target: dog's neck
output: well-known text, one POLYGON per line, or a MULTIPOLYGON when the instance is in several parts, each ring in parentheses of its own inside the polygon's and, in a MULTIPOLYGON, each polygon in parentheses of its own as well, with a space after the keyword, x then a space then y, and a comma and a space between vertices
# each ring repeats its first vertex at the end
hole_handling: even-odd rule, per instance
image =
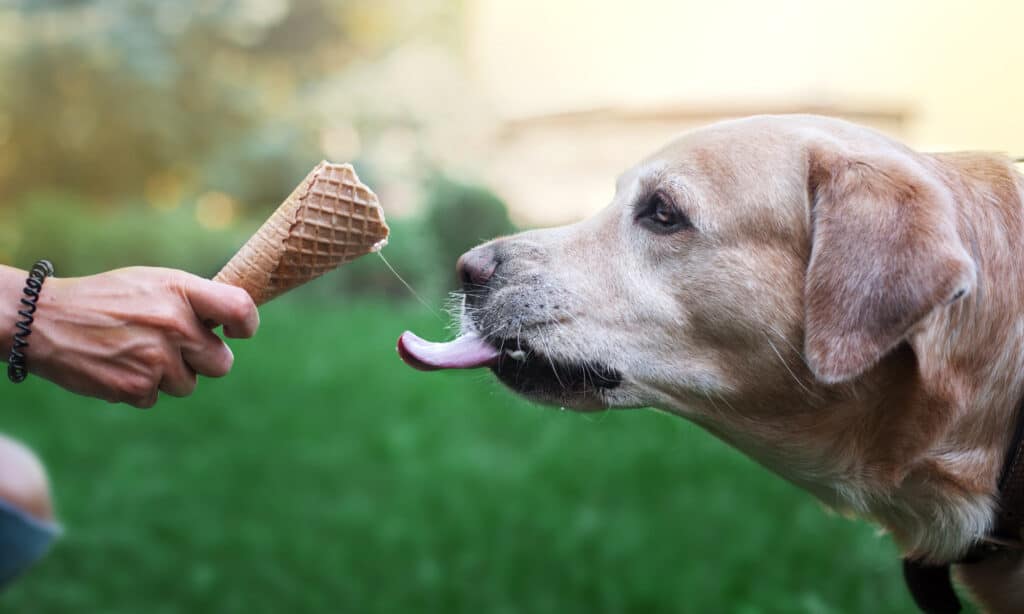
MULTIPOLYGON (((960 200, 960 231, 978 266, 977 286, 963 299, 939 308, 917 326, 907 340, 871 372, 849 386, 829 387, 813 383, 808 406, 797 409, 777 405, 776 424, 704 423, 706 427, 779 474, 811 492, 831 506, 872 519, 889 530, 906 554, 935 561, 955 560, 990 530, 994 516, 997 482, 1016 419, 1016 409, 1024 392, 1024 270, 1019 263, 1024 262, 1024 180, 1006 161, 993 155, 935 155, 933 162, 960 200)), ((771 401, 764 398, 761 407, 746 414, 763 418, 771 401)), ((805 366, 792 364, 795 373, 805 366)))
MULTIPOLYGON (((959 226, 962 239, 970 248, 978 270, 977 285, 967 297, 935 311, 908 338, 911 356, 893 356, 891 360, 902 361, 903 374, 894 381, 876 381, 867 384, 875 388, 876 414, 885 416, 884 445, 871 445, 881 480, 867 511, 890 529, 907 553, 937 560, 952 560, 989 531, 994 515, 997 481, 1016 421, 1016 410, 1024 393, 1024 273, 1019 263, 1024 262, 1024 179, 1003 159, 990 155, 960 154, 934 156, 935 167, 959 199, 959 226)), ((900 371, 889 368, 885 380, 900 371)))
POLYGON ((959 225, 962 241, 969 246, 978 269, 977 285, 967 298, 933 313, 910 339, 917 361, 917 411, 939 411, 942 419, 934 419, 935 435, 915 465, 920 476, 915 481, 937 488, 938 502, 960 519, 946 527, 919 528, 915 531, 949 532, 951 540, 942 535, 908 540, 910 545, 933 555, 936 549, 945 557, 954 535, 964 548, 987 532, 994 517, 994 500, 997 495, 997 482, 1015 425, 1017 409, 1024 394, 1024 271, 1019 264, 1024 261, 1024 179, 1001 157, 977 154, 935 155, 937 167, 961 202, 959 225), (932 546, 936 540, 947 548, 932 546))

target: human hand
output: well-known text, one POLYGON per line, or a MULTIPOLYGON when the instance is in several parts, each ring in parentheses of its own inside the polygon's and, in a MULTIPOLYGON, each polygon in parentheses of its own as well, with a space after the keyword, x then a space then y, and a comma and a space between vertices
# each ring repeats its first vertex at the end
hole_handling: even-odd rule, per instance
POLYGON ((43 284, 26 354, 29 371, 77 393, 146 408, 155 404, 160 390, 173 396, 189 396, 197 385, 197 375, 224 377, 233 365, 233 352, 208 326, 223 325, 225 337, 251 338, 260 323, 256 307, 246 291, 173 269, 132 267, 80 278, 50 278, 43 284))

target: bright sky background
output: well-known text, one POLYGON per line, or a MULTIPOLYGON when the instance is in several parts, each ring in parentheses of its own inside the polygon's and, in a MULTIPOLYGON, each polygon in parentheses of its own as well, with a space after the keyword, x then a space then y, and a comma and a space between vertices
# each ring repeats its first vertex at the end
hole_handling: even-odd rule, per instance
POLYGON ((626 3, 585 0, 469 0, 468 54, 473 72, 494 106, 507 118, 601 106, 637 106, 675 104, 818 104, 832 102, 863 107, 907 110, 912 115, 909 136, 917 146, 936 149, 963 148, 1024 152, 1024 2, 1000 1, 793 0, 782 2, 683 0, 632 0, 626 3))

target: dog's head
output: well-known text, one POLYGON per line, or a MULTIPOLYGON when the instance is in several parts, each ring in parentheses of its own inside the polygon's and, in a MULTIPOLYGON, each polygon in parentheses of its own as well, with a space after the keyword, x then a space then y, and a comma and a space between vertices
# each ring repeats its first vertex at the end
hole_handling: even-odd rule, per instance
POLYGON ((488 366, 511 388, 536 400, 579 408, 654 406, 684 414, 714 428, 717 416, 760 418, 759 412, 810 403, 836 384, 857 379, 908 338, 916 326, 934 310, 971 292, 975 268, 958 236, 953 198, 925 158, 874 132, 839 121, 803 116, 753 118, 719 124, 685 135, 619 177, 613 202, 596 216, 579 224, 528 232, 492 241, 467 252, 457 264, 465 295, 462 316, 463 337, 453 345, 427 346, 408 336, 400 348, 411 363, 422 368, 488 366))

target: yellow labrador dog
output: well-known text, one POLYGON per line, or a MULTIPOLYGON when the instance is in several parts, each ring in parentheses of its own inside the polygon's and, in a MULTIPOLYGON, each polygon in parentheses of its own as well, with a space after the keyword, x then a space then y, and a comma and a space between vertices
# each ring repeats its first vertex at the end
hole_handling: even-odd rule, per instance
MULTIPOLYGON (((832 118, 812 116, 761 116, 719 123, 683 136, 619 177, 614 202, 595 217, 574 225, 528 232, 486 243, 463 255, 458 265, 465 292, 461 337, 452 342, 432 345, 407 332, 398 343, 404 360, 421 369, 489 367, 508 387, 538 401, 585 409, 654 406, 696 422, 829 505, 871 519, 886 528, 909 558, 921 566, 955 564, 959 576, 986 607, 995 612, 1024 612, 1024 569, 1017 526, 1009 536, 991 537, 1000 513, 1000 476, 1013 441, 1024 376, 1024 179, 1004 156, 983 153, 921 154, 872 130, 832 118)), ((928 586, 918 603, 939 612, 946 606, 928 604, 928 586)))

